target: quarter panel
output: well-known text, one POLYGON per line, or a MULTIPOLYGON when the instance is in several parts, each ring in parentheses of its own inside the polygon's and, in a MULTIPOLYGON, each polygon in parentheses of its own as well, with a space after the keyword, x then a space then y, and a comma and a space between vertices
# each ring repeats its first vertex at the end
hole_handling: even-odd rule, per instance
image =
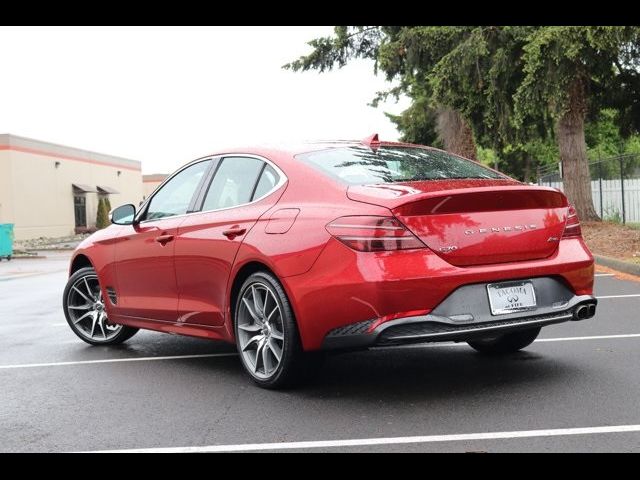
MULTIPOLYGON (((327 224, 338 217, 352 215, 369 215, 388 216, 392 213, 385 208, 351 202, 345 199, 345 204, 316 203, 296 202, 298 213, 294 222, 289 229, 279 234, 270 233, 270 213, 265 214, 247 236, 236 261, 237 266, 236 271, 243 265, 251 261, 259 261, 273 266, 273 271, 280 277, 300 275, 308 271, 312 266, 327 243, 332 238, 326 229, 327 224)), ((293 202, 284 203, 280 201, 278 205, 278 211, 287 210, 295 210, 289 207, 293 202)))
POLYGON ((300 212, 300 208, 287 208, 283 209, 279 209, 273 212, 269 217, 265 230, 266 233, 271 234, 283 234, 288 232, 288 231, 293 225, 297 217, 300 212))

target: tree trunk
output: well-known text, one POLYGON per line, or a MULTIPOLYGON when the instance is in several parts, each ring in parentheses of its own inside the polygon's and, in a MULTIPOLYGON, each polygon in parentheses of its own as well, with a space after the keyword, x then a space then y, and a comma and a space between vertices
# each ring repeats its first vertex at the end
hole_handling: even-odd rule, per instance
POLYGON ((530 182, 531 174, 531 158, 530 154, 526 153, 524 166, 523 175, 523 181, 524 183, 528 183, 530 182))
POLYGON ((568 110, 557 120, 556 129, 563 177, 564 191, 569 200, 575 207, 580 218, 589 221, 600 220, 593 205, 590 175, 586 150, 584 127, 584 122, 586 110, 586 103, 584 87, 580 80, 576 80, 570 87, 568 110))
POLYGON ((437 117, 436 130, 444 145, 444 149, 449 152, 477 161, 477 156, 476 147, 471 128, 467 121, 456 111, 447 107, 439 107, 437 110, 437 117))

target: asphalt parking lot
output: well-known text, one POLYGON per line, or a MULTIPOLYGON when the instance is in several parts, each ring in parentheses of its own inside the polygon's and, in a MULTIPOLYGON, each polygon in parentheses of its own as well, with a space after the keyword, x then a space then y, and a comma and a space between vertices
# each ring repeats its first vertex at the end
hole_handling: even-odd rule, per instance
POLYGON ((245 375, 231 345, 143 331, 120 347, 92 347, 79 340, 67 327, 61 307, 61 295, 66 279, 69 253, 49 253, 47 260, 15 260, 0 263, 0 451, 84 451, 162 449, 181 451, 239 451, 243 450, 489 452, 528 451, 640 452, 640 283, 602 274, 596 278, 596 295, 601 299, 595 319, 546 327, 538 340, 525 351, 502 359, 482 357, 465 345, 417 346, 331 356, 316 383, 297 390, 278 393, 259 389, 245 375))

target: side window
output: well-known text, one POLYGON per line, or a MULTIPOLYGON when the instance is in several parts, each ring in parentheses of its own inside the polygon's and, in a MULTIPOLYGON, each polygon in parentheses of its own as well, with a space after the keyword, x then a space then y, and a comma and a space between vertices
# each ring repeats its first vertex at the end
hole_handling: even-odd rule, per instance
POLYGON ((167 182, 153 197, 150 202, 145 218, 146 220, 162 218, 178 215, 186 214, 190 203, 195 192, 202 178, 210 164, 211 160, 206 160, 195 164, 183 170, 167 182))
POLYGON ((251 200, 258 199, 265 195, 275 187, 279 180, 279 176, 275 170, 270 165, 266 165, 262 173, 254 193, 251 200))
POLYGON ((264 164, 261 160, 247 157, 228 157, 223 159, 217 171, 206 195, 202 209, 203 211, 214 210, 232 207, 249 202, 259 174, 264 164))

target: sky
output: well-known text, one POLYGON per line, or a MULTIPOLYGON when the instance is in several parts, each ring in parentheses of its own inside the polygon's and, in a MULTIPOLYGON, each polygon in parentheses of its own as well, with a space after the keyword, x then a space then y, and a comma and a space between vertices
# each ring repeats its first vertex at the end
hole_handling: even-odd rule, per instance
POLYGON ((407 99, 391 100, 377 108, 368 106, 376 92, 390 87, 382 76, 373 76, 373 62, 362 60, 354 61, 342 69, 320 74, 315 71, 300 73, 283 70, 281 66, 312 50, 306 43, 313 38, 332 34, 332 27, 306 27, 111 28, 103 27, 79 28, 0 27, 0 44, 2 48, 2 68, 0 72, 0 133, 9 133, 142 161, 143 173, 169 173, 188 161, 228 147, 316 139, 363 138, 377 132, 383 140, 398 140, 398 132, 383 112, 399 113, 408 106, 407 99))

